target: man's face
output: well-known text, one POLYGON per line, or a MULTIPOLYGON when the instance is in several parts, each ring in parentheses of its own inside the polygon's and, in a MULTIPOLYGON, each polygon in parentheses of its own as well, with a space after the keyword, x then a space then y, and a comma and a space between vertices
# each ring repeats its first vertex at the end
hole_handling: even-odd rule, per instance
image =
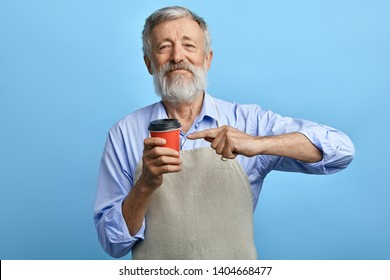
MULTIPOLYGON (((211 53, 207 55, 205 53, 205 41, 204 34, 198 23, 191 19, 187 18, 178 19, 161 23, 153 28, 151 39, 151 62, 157 70, 163 64, 171 61, 177 63, 181 61, 189 62, 196 67, 202 67, 206 66, 206 70, 209 70, 211 59, 211 53)), ((185 71, 176 70, 169 74, 180 73, 188 76, 191 74, 185 71)))
POLYGON ((205 54, 205 41, 204 34, 196 21, 186 18, 180 18, 180 19, 164 22, 153 28, 151 39, 151 55, 150 60, 145 57, 145 61, 151 74, 153 74, 157 93, 164 99, 175 102, 190 102, 194 97, 205 89, 206 85, 206 75, 211 63, 212 53, 205 54))

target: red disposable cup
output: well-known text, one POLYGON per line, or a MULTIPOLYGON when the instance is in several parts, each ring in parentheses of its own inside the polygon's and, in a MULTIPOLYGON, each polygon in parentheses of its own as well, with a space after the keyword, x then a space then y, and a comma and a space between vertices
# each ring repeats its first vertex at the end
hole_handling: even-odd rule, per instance
POLYGON ((159 120, 152 121, 149 126, 148 128, 150 132, 151 137, 158 137, 163 138, 166 140, 166 144, 162 147, 167 147, 175 150, 179 152, 180 150, 180 128, 181 126, 177 119, 157 119, 159 120))

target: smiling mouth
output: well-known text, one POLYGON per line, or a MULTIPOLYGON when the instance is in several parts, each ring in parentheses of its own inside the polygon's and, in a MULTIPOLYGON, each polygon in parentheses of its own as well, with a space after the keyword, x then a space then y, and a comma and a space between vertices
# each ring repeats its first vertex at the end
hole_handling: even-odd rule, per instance
POLYGON ((174 70, 170 70, 165 74, 168 75, 172 75, 187 76, 191 75, 192 77, 193 73, 189 70, 183 69, 172 69, 174 70))
POLYGON ((189 73, 187 72, 191 73, 189 70, 183 69, 174 69, 169 71, 170 73, 175 72, 176 72, 189 73))

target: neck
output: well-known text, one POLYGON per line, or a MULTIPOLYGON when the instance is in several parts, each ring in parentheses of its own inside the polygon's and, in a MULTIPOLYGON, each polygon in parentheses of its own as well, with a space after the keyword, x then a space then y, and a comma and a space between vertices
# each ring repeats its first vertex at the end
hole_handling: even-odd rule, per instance
POLYGON ((181 130, 185 133, 190 129, 197 116, 199 115, 202 108, 204 97, 204 93, 197 96, 193 102, 189 103, 173 103, 165 101, 162 101, 166 110, 168 117, 178 119, 178 120, 182 126, 181 130))

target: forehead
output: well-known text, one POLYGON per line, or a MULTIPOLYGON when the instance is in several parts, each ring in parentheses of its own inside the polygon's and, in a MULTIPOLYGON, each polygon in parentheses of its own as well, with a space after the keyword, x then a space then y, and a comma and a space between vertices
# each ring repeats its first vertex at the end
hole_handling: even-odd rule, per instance
POLYGON ((204 34, 202 30, 197 22, 189 18, 184 17, 177 19, 163 22, 157 25, 153 28, 151 36, 152 40, 152 44, 154 43, 158 43, 165 40, 179 40, 184 38, 188 38, 195 41, 200 42, 204 42, 204 34))

